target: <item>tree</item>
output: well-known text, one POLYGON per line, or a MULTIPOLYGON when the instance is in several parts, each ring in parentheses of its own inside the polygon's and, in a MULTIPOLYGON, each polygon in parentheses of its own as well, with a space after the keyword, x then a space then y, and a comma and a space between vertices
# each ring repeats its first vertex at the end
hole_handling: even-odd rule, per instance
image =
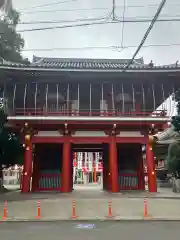
POLYGON ((3 166, 2 168, 3 165, 7 167, 10 166, 17 164, 24 164, 21 162, 22 158, 21 156, 22 156, 24 151, 23 148, 20 143, 19 137, 8 128, 4 125, 7 121, 7 117, 4 112, 2 107, 0 110, 0 189, 4 188, 3 187, 3 173, 2 175, 3 166))
MULTIPOLYGON (((0 61, 3 60, 19 63, 27 63, 27 60, 23 59, 21 53, 24 46, 24 41, 22 37, 16 30, 17 25, 20 20, 20 16, 18 12, 12 7, 10 0, 0 0, 0 8, 4 6, 5 10, 5 15, 0 17, 0 61)), ((20 144, 19 137, 4 125, 7 121, 7 117, 2 107, 0 109, 0 188, 2 188, 2 165, 8 166, 18 164, 19 160, 22 159, 23 149, 20 144)))
POLYGON ((6 15, 0 19, 0 58, 5 60, 14 62, 23 63, 28 63, 28 61, 22 57, 21 52, 24 46, 24 40, 18 32, 17 34, 16 27, 20 20, 20 16, 18 12, 14 9, 11 7, 8 11, 6 15))
MULTIPOLYGON (((176 139, 174 139, 174 142, 170 144, 168 148, 167 165, 168 169, 173 175, 175 179, 180 179, 180 89, 178 89, 175 94, 175 100, 177 103, 176 108, 177 106, 177 116, 173 116, 171 122, 173 129, 174 132, 178 133, 176 139)), ((180 186, 177 187, 180 188, 180 186)))

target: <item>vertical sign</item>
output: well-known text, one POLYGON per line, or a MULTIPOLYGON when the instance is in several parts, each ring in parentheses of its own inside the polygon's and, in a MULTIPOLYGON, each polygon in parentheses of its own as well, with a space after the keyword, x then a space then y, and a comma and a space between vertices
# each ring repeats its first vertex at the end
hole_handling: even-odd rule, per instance
POLYGON ((98 171, 99 160, 100 156, 99 158, 99 152, 96 152, 95 155, 95 163, 96 171, 98 171))
POLYGON ((88 171, 88 154, 89 153, 85 152, 84 161, 84 165, 85 171, 88 171))
POLYGON ((82 169, 82 158, 83 160, 82 152, 78 152, 78 160, 77 167, 78 169, 82 169))
POLYGON ((89 167, 88 165, 89 168, 89 171, 92 171, 93 165, 93 153, 92 152, 88 152, 88 159, 89 165, 88 163, 89 167))

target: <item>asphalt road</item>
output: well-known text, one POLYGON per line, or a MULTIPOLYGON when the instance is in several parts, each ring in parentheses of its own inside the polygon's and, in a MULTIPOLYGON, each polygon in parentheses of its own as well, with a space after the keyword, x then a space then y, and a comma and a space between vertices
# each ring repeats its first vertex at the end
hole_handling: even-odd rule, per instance
POLYGON ((173 238, 173 240, 180 240, 180 222, 157 222, 141 221, 137 222, 119 221, 118 222, 112 221, 100 222, 95 222, 35 222, 13 223, 15 222, 7 223, 0 223, 0 239, 7 240, 13 239, 14 240, 45 240, 58 239, 65 240, 69 239, 78 240, 100 240, 119 239, 138 240, 142 239, 147 240, 168 240, 173 238), (86 224, 94 224, 94 226, 90 225, 86 224))

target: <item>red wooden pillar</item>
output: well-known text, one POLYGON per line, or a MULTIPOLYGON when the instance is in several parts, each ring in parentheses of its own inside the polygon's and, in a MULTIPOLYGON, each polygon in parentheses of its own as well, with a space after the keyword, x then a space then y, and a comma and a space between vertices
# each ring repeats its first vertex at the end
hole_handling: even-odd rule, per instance
POLYGON ((149 144, 147 144, 146 147, 146 160, 148 176, 148 184, 149 192, 157 192, 156 174, 155 169, 155 165, 154 156, 151 145, 149 144))
POLYGON ((24 165, 23 174, 22 189, 22 193, 28 193, 30 190, 30 184, 32 172, 32 143, 30 142, 28 146, 25 148, 24 159, 24 165))
POLYGON ((111 138, 109 150, 109 169, 111 185, 111 189, 110 190, 115 193, 115 192, 119 192, 118 174, 118 170, 117 157, 117 151, 116 140, 115 136, 111 136, 113 137, 109 137, 111 138))
POLYGON ((66 138, 68 139, 64 142, 63 147, 63 155, 62 172, 62 192, 66 193, 71 192, 71 183, 72 179, 70 178, 72 178, 71 173, 72 172, 71 169, 71 144, 69 138, 66 138))

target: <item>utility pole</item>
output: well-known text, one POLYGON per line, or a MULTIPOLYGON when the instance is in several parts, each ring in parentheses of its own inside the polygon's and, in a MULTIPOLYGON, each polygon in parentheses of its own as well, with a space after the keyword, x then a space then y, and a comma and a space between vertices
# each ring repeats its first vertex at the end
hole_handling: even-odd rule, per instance
POLYGON ((113 0, 113 4, 112 13, 112 19, 114 22, 115 18, 115 6, 116 8, 115 4, 115 0, 113 0))

